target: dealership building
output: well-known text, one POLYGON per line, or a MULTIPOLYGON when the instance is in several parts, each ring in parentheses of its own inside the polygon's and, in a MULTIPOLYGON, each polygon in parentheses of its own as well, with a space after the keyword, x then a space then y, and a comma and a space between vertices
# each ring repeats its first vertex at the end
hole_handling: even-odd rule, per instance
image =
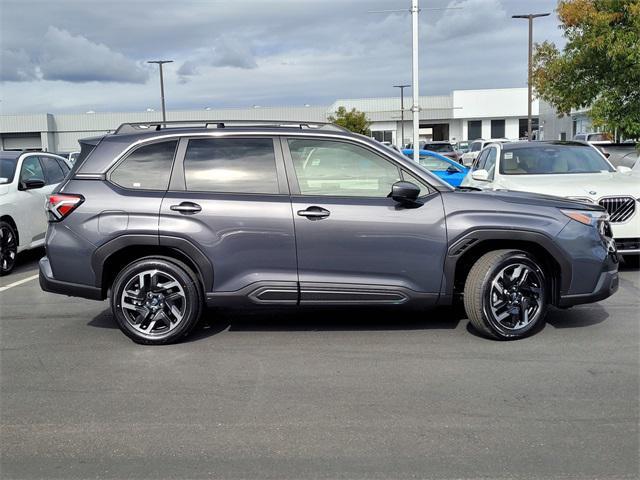
MULTIPOLYGON (((502 89, 456 90, 447 95, 420 96, 420 138, 426 140, 443 140, 456 141, 480 138, 523 138, 527 130, 527 88, 506 88, 502 89)), ((231 120, 248 121, 271 120, 281 121, 324 122, 341 106, 365 112, 371 123, 372 137, 382 141, 387 141, 399 146, 412 140, 411 99, 408 95, 404 100, 404 113, 399 97, 339 99, 327 106, 260 107, 173 111, 167 111, 167 120, 231 120)), ((157 111, 114 113, 91 112, 76 114, 50 114, 0 115, 0 148, 4 150, 29 148, 57 152, 70 152, 78 149, 78 139, 113 132, 121 123, 155 121, 161 120, 161 113, 157 111)), ((538 129, 539 104, 537 100, 533 102, 534 130, 538 129)))

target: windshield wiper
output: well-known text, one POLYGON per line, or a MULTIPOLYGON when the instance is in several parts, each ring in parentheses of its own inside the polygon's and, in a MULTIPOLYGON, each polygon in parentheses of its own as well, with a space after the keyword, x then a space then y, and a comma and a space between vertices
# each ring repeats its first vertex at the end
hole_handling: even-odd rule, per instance
POLYGON ((463 191, 484 191, 480 188, 471 186, 459 186, 454 188, 456 188, 456 190, 463 191))

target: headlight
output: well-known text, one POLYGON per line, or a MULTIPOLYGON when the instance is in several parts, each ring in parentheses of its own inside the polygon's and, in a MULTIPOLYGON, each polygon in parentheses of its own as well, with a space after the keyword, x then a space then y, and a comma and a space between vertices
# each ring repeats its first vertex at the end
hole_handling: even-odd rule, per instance
POLYGON ((591 225, 596 226, 598 222, 605 223, 609 221, 609 215, 604 212, 581 210, 561 210, 562 213, 572 219, 586 225, 591 225))

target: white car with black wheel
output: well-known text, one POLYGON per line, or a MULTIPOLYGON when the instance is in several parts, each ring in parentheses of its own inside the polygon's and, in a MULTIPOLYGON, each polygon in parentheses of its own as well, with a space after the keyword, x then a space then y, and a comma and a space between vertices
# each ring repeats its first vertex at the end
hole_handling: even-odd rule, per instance
POLYGON ((70 170, 70 166, 64 158, 52 154, 41 152, 0 151, 0 275, 7 275, 14 268, 17 254, 21 251, 38 247, 44 244, 48 223, 45 204, 53 190, 65 177, 70 170))
POLYGON ((623 166, 615 168, 595 147, 583 142, 550 141, 546 142, 491 143, 481 151, 461 185, 485 189, 523 191, 565 197, 581 201, 600 204, 608 212, 618 252, 623 255, 640 255, 640 182, 637 175, 632 174, 631 169, 623 166))

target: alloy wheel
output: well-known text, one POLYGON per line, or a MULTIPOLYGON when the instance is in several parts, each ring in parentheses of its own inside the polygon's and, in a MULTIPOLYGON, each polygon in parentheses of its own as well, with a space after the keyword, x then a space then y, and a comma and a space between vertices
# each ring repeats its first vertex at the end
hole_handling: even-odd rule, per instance
POLYGON ((491 282, 489 294, 489 304, 493 319, 498 327, 511 331, 521 330, 537 320, 537 318, 543 310, 544 283, 541 275, 534 267, 521 263, 514 263, 504 268, 497 273, 491 282))
POLYGON ((187 307, 187 302, 184 290, 174 276, 164 271, 153 269, 138 273, 127 282, 121 296, 121 310, 126 320, 133 329, 146 336, 161 336, 175 329, 182 321, 185 315, 187 307))
POLYGON ((12 229, 6 225, 2 225, 0 228, 0 269, 4 272, 9 272, 14 266, 17 253, 17 244, 15 235, 12 229))

